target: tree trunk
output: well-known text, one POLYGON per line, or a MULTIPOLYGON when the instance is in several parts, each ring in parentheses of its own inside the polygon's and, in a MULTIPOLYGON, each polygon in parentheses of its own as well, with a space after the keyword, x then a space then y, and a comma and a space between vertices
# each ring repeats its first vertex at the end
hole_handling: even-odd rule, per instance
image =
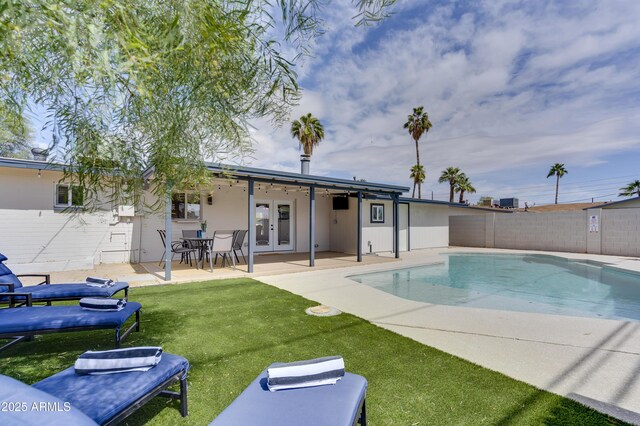
MULTIPOLYGON (((416 163, 419 170, 420 162, 419 147, 418 143, 418 139, 414 139, 416 148, 416 163)), ((418 190, 418 198, 421 199, 421 182, 417 182, 418 190)))
POLYGON ((415 179, 413 185, 412 198, 415 198, 416 183, 415 179))
POLYGON ((450 182, 450 198, 449 202, 452 203, 454 202, 454 183, 452 179, 450 182))
POLYGON ((459 203, 463 203, 464 190, 461 190, 460 192, 459 203))
POLYGON ((557 174, 556 187, 555 200, 555 204, 558 204, 558 196, 559 182, 560 176, 561 175, 557 174))

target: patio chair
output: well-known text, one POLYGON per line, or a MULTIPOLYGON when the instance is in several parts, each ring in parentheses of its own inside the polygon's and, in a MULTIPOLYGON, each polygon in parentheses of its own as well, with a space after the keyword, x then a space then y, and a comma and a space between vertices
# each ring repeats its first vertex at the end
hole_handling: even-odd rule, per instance
MULTIPOLYGON (((184 259, 186 264, 187 260, 190 266, 193 266, 191 256, 193 253, 195 257, 195 255, 198 251, 198 249, 192 248, 190 246, 186 246, 180 241, 173 241, 170 243, 172 256, 170 261, 172 262, 175 254, 181 254, 181 263, 184 259)), ((161 238, 164 250, 161 258, 159 264, 160 267, 165 259, 166 251, 166 230, 157 230, 161 238)), ((196 260, 195 258, 197 267, 197 257, 196 260)))
POLYGON ((365 400, 366 396, 367 380, 361 376, 349 373, 345 373, 344 377, 334 385, 310 387, 270 392, 267 386, 267 370, 265 370, 217 417, 211 422, 209 426, 227 426, 257 424, 264 426, 292 426, 297 425, 314 426, 329 425, 336 426, 341 425, 352 426, 358 423, 366 426, 366 407, 365 400))
POLYGON ((111 297, 124 290, 124 299, 127 300, 129 287, 128 283, 124 282, 116 282, 109 286, 101 287, 92 286, 87 283, 69 283, 51 284, 50 274, 16 274, 4 263, 8 258, 0 253, 0 302, 4 302, 6 299, 2 293, 18 291, 31 294, 33 302, 44 302, 49 305, 54 301, 59 301, 78 300, 85 297, 111 297), (43 280, 35 285, 25 286, 19 277, 39 277, 43 280))
POLYGON ((239 263, 239 259, 237 253, 238 249, 239 250, 246 265, 246 260, 245 256, 243 252, 243 244, 245 237, 247 233, 247 230, 235 230, 234 233, 233 241, 232 245, 233 253, 237 262, 239 263))
POLYGON ((16 406, 20 404, 26 410, 14 410, 3 412, 0 416, 3 424, 30 425, 64 424, 71 425, 112 425, 120 422, 156 396, 161 396, 180 400, 180 412, 183 418, 187 416, 187 378, 189 363, 185 358, 175 355, 164 353, 160 362, 148 371, 137 371, 100 375, 78 375, 71 367, 30 386, 7 376, 0 375, 0 403, 16 406), (166 390, 178 381, 181 387, 179 392, 166 390), (37 409, 44 403, 49 409, 37 409), (56 411, 49 407, 57 407, 56 411))
POLYGON ((218 255, 222 255, 222 267, 226 267, 226 262, 227 256, 232 262, 234 270, 235 268, 235 259, 233 256, 233 251, 234 231, 228 231, 225 230, 221 231, 216 231, 211 244, 206 247, 209 257, 210 269, 212 272, 212 257, 215 253, 215 258, 214 263, 217 263, 218 255))
POLYGON ((136 302, 128 302, 122 310, 118 311, 99 312, 82 309, 79 305, 69 306, 54 306, 48 307, 32 306, 32 293, 9 293, 5 292, 2 297, 11 298, 19 298, 26 301, 26 307, 9 307, 0 309, 0 339, 11 339, 11 341, 0 348, 0 352, 23 340, 30 339, 36 335, 66 332, 105 329, 115 329, 115 344, 116 348, 120 347, 121 342, 132 330, 139 331, 140 327, 140 315, 141 305, 136 302), (121 331, 126 322, 135 315, 134 323, 123 331, 121 331))

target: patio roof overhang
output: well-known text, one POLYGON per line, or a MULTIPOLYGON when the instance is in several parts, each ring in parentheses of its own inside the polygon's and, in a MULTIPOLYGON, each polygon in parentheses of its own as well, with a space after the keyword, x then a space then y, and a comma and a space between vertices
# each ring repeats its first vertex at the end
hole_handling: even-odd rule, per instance
POLYGON ((64 164, 50 162, 48 161, 21 159, 12 158, 4 157, 0 157, 0 167, 8 167, 26 169, 39 170, 43 170, 63 171, 65 166, 64 164))
POLYGON ((215 163, 207 163, 207 167, 212 173, 218 177, 241 180, 247 180, 251 179, 255 182, 277 183, 277 184, 332 189, 350 192, 363 192, 375 194, 399 195, 410 190, 408 187, 378 183, 344 179, 313 175, 307 175, 296 173, 277 171, 265 169, 245 167, 215 163))

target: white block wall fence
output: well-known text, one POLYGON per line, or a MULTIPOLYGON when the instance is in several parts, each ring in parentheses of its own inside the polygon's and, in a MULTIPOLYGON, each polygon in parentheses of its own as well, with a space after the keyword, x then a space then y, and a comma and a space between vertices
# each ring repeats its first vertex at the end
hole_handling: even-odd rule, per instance
POLYGON ((519 212, 511 214, 501 214, 491 213, 481 216, 451 216, 449 224, 450 246, 479 247, 585 253, 640 257, 640 208, 598 208, 580 211, 542 213, 519 212))

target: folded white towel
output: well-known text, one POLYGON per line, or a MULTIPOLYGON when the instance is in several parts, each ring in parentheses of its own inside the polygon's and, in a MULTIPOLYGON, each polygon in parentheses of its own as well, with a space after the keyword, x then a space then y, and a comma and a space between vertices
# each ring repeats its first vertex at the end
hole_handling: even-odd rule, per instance
POLYGON ((339 356, 333 356, 295 362, 286 364, 282 363, 277 363, 270 366, 267 370, 267 384, 270 391, 335 384, 339 380, 344 376, 345 372, 344 359, 339 356))
POLYGON ((82 298, 79 302, 80 307, 85 310, 106 312, 113 311, 119 311, 123 309, 126 305, 127 301, 123 299, 101 298, 82 298))
POLYGON ((104 278, 88 277, 86 279, 87 285, 89 285, 95 287, 109 287, 114 285, 115 284, 113 280, 104 278))
POLYGON ((162 355, 162 347, 135 347, 133 348, 118 349, 106 351, 88 351, 82 354, 75 362, 74 366, 76 374, 86 374, 97 375, 110 374, 134 371, 147 371, 152 368, 160 362, 162 355))

